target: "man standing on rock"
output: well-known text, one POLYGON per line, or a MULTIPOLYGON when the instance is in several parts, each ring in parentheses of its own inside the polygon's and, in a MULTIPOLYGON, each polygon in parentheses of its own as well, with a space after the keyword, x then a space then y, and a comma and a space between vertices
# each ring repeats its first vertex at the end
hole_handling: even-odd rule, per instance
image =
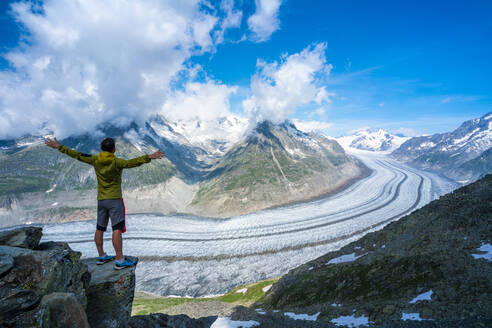
POLYGON ((164 157, 164 153, 159 150, 151 154, 127 160, 115 157, 114 154, 116 150, 114 138, 105 138, 101 143, 99 155, 92 155, 81 153, 60 144, 55 137, 54 140, 48 138, 44 141, 46 145, 80 161, 89 164, 93 166, 97 175, 98 189, 97 226, 94 239, 99 255, 97 260, 97 264, 103 264, 114 259, 115 257, 107 255, 103 249, 103 235, 106 230, 108 224, 109 218, 111 218, 112 230, 112 241, 116 254, 116 258, 114 268, 119 270, 136 264, 136 261, 123 256, 123 246, 122 233, 126 232, 125 221, 125 209, 122 196, 121 181, 121 177, 123 169, 136 167, 149 162, 153 159, 159 159, 164 157))

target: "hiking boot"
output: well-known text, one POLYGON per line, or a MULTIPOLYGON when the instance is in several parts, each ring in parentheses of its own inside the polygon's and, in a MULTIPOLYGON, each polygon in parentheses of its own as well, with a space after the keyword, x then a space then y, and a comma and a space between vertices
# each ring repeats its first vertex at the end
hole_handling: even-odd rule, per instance
POLYGON ((115 259, 115 256, 110 256, 106 254, 103 256, 101 256, 97 258, 97 262, 96 263, 97 265, 101 265, 106 263, 110 261, 115 259))
POLYGON ((134 265, 138 262, 138 259, 134 260, 131 259, 127 257, 126 256, 122 262, 118 261, 115 261, 114 268, 114 269, 119 270, 130 267, 134 265))

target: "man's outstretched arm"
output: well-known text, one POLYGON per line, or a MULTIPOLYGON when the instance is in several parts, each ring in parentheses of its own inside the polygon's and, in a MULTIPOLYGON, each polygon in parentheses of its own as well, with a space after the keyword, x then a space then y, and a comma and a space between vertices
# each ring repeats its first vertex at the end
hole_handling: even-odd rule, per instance
POLYGON ((136 167, 149 162, 153 159, 160 159, 164 157, 164 153, 159 150, 149 155, 146 155, 128 160, 126 160, 118 158, 116 159, 118 167, 123 168, 131 168, 136 167))
POLYGON ((82 162, 93 165, 94 161, 94 156, 78 152, 65 146, 61 145, 55 137, 54 140, 47 138, 45 140, 45 144, 49 147, 56 149, 65 154, 82 162))

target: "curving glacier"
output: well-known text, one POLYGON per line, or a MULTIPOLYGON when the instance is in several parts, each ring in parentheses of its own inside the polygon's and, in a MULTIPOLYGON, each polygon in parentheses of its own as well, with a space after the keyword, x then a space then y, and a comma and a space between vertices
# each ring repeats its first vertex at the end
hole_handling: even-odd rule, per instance
MULTIPOLYGON (((382 154, 351 149, 351 155, 359 159, 372 170, 372 174, 339 193, 320 200, 272 209, 226 219, 210 219, 187 215, 132 215, 127 217, 127 232, 124 236, 124 253, 139 256, 140 262, 137 268, 137 290, 163 295, 200 296, 224 293, 239 285, 282 275, 295 267, 330 251, 335 250, 371 231, 381 229, 384 225, 405 215, 458 186, 454 183, 433 174, 409 167, 382 154)), ((44 225, 44 241, 68 241, 72 248, 82 252, 84 257, 97 256, 93 240, 95 225, 94 221, 44 225)), ((109 232, 105 240, 105 248, 109 253, 112 249, 109 232)))

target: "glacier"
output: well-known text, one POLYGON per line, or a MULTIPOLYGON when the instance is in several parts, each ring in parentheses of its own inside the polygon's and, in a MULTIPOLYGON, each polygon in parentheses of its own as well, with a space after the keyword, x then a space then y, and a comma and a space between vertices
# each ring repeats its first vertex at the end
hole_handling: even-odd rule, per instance
MULTIPOLYGON (((170 295, 193 297, 222 294, 237 286, 286 274, 289 270, 358 239, 369 232, 381 229, 385 225, 403 216, 458 187, 456 183, 429 172, 417 170, 379 153, 352 149, 349 154, 360 160, 373 171, 368 177, 358 181, 343 191, 323 199, 266 210, 226 219, 212 219, 183 214, 167 215, 140 214, 127 216, 127 231, 124 235, 124 254, 138 256, 140 260, 136 272, 137 290, 165 296, 170 295)), ((44 225, 43 241, 67 241, 73 249, 82 252, 83 257, 98 256, 93 240, 95 220, 44 225)), ((105 233, 105 251, 112 253, 111 233, 105 233)))

